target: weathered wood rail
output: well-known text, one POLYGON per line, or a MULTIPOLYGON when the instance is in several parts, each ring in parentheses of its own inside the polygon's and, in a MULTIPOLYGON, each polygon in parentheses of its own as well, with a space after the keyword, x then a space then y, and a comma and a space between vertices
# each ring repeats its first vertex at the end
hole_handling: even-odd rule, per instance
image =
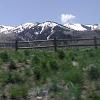
POLYGON ((42 49, 53 48, 55 52, 56 51, 57 51, 58 48, 71 48, 75 47, 73 48, 78 47, 78 48, 81 47, 94 47, 96 50, 100 45, 100 38, 95 37, 93 38, 80 38, 66 39, 56 39, 56 38, 48 40, 41 40, 27 41, 16 41, 18 40, 14 41, 6 41, 0 42, 0 48, 12 48, 16 50, 17 51, 19 49, 42 49))

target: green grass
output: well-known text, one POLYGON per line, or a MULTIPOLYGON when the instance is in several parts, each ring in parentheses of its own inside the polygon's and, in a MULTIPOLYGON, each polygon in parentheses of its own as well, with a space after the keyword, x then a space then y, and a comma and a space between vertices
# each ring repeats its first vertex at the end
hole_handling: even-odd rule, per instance
POLYGON ((35 97, 40 96, 45 97, 43 94, 43 90, 48 91, 48 100, 84 100, 84 98, 87 100, 99 100, 100 96, 99 97, 100 87, 100 49, 94 50, 96 49, 69 49, 65 50, 58 50, 58 52, 42 51, 36 50, 38 51, 30 50, 20 50, 16 52, 12 50, 8 50, 0 51, 0 94, 1 98, 6 99, 4 98, 8 99, 9 98, 18 100, 23 99, 25 100, 31 98, 30 93, 36 94, 35 95, 35 97), (85 90, 85 95, 84 93, 85 90))

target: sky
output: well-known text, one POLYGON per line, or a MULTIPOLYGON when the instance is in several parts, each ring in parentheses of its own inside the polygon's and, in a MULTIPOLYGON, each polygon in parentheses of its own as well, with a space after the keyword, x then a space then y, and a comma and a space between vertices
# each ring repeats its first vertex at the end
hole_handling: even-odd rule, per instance
POLYGON ((90 24, 99 24, 100 22, 100 0, 0 0, 0 25, 7 25, 14 26, 26 23, 34 23, 39 22, 52 21, 63 24, 68 23, 73 23, 90 24))

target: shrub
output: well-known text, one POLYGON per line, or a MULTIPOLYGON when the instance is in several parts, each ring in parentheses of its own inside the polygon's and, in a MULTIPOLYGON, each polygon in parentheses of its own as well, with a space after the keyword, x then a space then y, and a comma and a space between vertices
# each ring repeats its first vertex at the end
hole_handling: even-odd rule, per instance
POLYGON ((0 85, 5 85, 9 79, 9 73, 8 72, 4 70, 0 70, 0 85))
POLYGON ((6 62, 9 61, 9 57, 8 53, 4 51, 5 52, 1 52, 0 54, 0 58, 4 61, 2 62, 6 62))
POLYGON ((56 61, 55 60, 51 60, 50 62, 49 60, 50 69, 51 67, 52 71, 54 71, 58 70, 59 67, 56 61))
POLYGON ((47 61, 43 61, 42 60, 41 64, 40 68, 41 66, 41 71, 46 74, 48 74, 50 70, 49 66, 48 65, 47 61))
POLYGON ((39 57, 36 55, 35 54, 32 58, 31 63, 32 61, 32 67, 34 64, 38 64, 40 61, 39 57))
POLYGON ((50 91, 55 92, 57 92, 61 90, 61 89, 58 85, 58 84, 54 82, 51 84, 50 91))
POLYGON ((30 51, 28 50, 24 50, 24 54, 25 56, 29 56, 30 55, 30 51))
POLYGON ((91 66, 90 70, 88 72, 90 78, 94 80, 100 79, 100 67, 98 66, 91 66))
POLYGON ((11 60, 8 66, 9 70, 13 70, 17 68, 16 63, 12 60, 11 60))
POLYGON ((69 83, 69 81, 73 83, 75 83, 82 84, 83 80, 83 78, 82 71, 81 71, 78 69, 70 69, 69 71, 65 72, 64 71, 64 75, 65 81, 66 79, 69 83))
POLYGON ((16 51, 13 55, 11 54, 12 59, 14 60, 14 59, 18 61, 19 63, 23 63, 25 59, 24 53, 21 51, 16 51))
POLYGON ((58 50, 57 52, 59 60, 60 59, 64 59, 65 58, 65 54, 63 50, 58 50))
POLYGON ((26 97, 27 95, 28 90, 28 86, 24 84, 20 85, 14 84, 10 87, 11 98, 13 99, 17 99, 19 96, 19 100, 21 97, 26 97))
POLYGON ((29 77, 29 76, 33 75, 33 72, 31 68, 26 68, 24 69, 25 75, 29 77))
POLYGON ((0 57, 0 65, 4 64, 3 63, 2 59, 0 57))
POLYGON ((88 52, 89 57, 95 57, 95 53, 96 55, 95 51, 92 50, 88 52))
POLYGON ((95 84, 96 90, 100 90, 100 83, 96 82, 95 84))
POLYGON ((41 72, 40 68, 36 66, 37 67, 34 67, 33 71, 35 80, 37 81, 41 79, 41 72))
POLYGON ((89 96, 90 100, 100 100, 100 95, 95 92, 92 92, 89 96))
POLYGON ((64 94, 67 96, 66 100, 81 100, 81 89, 80 85, 76 84, 71 83, 73 82, 69 82, 67 83, 68 89, 68 93, 64 94))
POLYGON ((10 72, 9 73, 9 78, 8 83, 24 83, 25 82, 25 78, 26 78, 24 73, 23 75, 23 72, 12 71, 10 72))

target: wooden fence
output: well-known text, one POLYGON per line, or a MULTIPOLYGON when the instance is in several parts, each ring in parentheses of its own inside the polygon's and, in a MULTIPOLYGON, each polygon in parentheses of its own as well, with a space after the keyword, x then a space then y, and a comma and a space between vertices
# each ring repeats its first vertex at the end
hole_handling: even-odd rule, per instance
POLYGON ((73 48, 79 47, 77 48, 82 47, 94 47, 96 50, 100 45, 100 38, 95 37, 93 38, 80 38, 66 39, 56 39, 56 38, 48 40, 41 40, 27 41, 13 41, 9 42, 11 41, 7 42, 8 41, 4 42, 0 42, 0 48, 12 48, 16 50, 17 51, 19 49, 40 49, 53 48, 55 52, 56 51, 57 51, 58 48, 71 48, 75 47, 73 48))

